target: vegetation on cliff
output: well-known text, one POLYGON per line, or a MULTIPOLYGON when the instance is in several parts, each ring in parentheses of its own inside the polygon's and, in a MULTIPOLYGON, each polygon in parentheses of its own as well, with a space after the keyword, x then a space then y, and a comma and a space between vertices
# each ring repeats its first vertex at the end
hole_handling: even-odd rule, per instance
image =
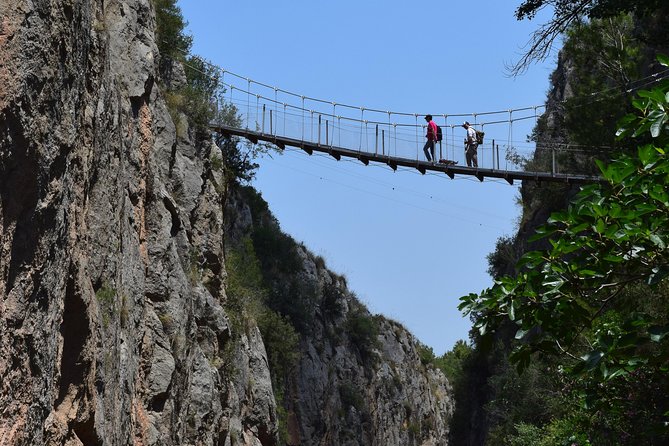
MULTIPOLYGON (((555 142, 581 145, 588 153, 578 156, 567 153, 574 168, 583 170, 594 156, 607 184, 587 186, 578 195, 570 188, 559 189, 524 185, 522 226, 516 236, 502 238, 488 260, 496 285, 483 293, 463 297, 461 308, 473 318, 472 352, 459 363, 464 372, 455 381, 458 407, 452 426, 452 441, 457 444, 492 445, 602 445, 665 444, 669 439, 668 371, 669 295, 666 278, 669 273, 669 260, 667 256, 669 203, 666 187, 669 170, 669 84, 647 76, 653 65, 655 72, 666 70, 669 60, 660 56, 661 67, 648 61, 647 29, 640 29, 638 23, 661 23, 663 19, 606 13, 606 18, 570 23, 561 60, 570 66, 555 74, 569 77, 572 96, 559 99, 556 112, 541 119, 533 136, 538 143, 555 142), (633 101, 629 92, 645 85, 633 101), (467 395, 457 393, 458 388, 470 391, 467 395)), ((548 162, 539 155, 527 163, 548 162)), ((538 6, 546 2, 525 2, 524 6, 538 6)), ((613 8, 613 2, 600 2, 602 7, 613 8)))

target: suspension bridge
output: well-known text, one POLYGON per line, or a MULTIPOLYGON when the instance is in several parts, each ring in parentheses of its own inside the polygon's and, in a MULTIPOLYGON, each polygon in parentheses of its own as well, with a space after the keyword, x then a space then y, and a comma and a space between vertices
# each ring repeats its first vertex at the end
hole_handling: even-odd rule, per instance
MULTIPOLYGON (((584 175, 534 171, 534 172, 493 168, 459 166, 451 160, 443 163, 437 162, 431 162, 384 153, 385 149, 382 149, 381 154, 377 151, 355 150, 329 144, 323 144, 307 140, 246 129, 217 124, 213 124, 210 129, 226 135, 243 137, 255 144, 261 141, 271 143, 282 149, 288 146, 302 149, 310 155, 314 152, 327 153, 337 160, 346 157, 360 160, 363 164, 367 165, 371 162, 384 163, 395 171, 399 166, 415 168, 424 175, 428 171, 443 172, 452 179, 457 174, 475 176, 482 182, 486 177, 503 179, 512 185, 515 180, 524 180, 562 182, 571 183, 588 183, 604 181, 601 177, 584 175)), ((493 158, 492 165, 496 164, 493 158)), ((481 164, 481 156, 478 163, 481 164)), ((483 148, 479 146, 479 151, 483 148)))
MULTIPOLYGON (((241 119, 235 126, 211 122, 211 130, 226 135, 244 138, 255 144, 262 142, 273 144, 280 148, 291 147, 301 149, 310 155, 315 152, 326 153, 338 161, 343 157, 356 159, 368 166, 369 162, 385 164, 395 171, 399 167, 415 168, 424 175, 427 171, 442 172, 452 179, 457 175, 471 175, 482 181, 486 178, 504 179, 511 185, 517 180, 529 180, 541 182, 585 183, 603 182, 600 176, 565 172, 562 168, 577 159, 594 162, 586 147, 555 143, 539 144, 513 140, 514 124, 517 132, 519 123, 534 125, 545 109, 545 105, 476 113, 438 114, 433 112, 411 113, 375 109, 339 103, 310 97, 285 90, 216 67, 220 72, 219 84, 225 92, 218 102, 235 105, 241 119), (475 128, 485 132, 485 142, 478 146, 478 167, 467 167, 465 160, 464 129, 461 124, 466 120, 475 128), (426 130, 423 117, 431 113, 436 124, 443 128, 444 137, 436 146, 436 159, 445 162, 431 162, 426 160, 423 152, 426 130), (542 159, 541 163, 529 162, 536 154, 542 159)), ((664 78, 654 74, 644 86, 664 78)))

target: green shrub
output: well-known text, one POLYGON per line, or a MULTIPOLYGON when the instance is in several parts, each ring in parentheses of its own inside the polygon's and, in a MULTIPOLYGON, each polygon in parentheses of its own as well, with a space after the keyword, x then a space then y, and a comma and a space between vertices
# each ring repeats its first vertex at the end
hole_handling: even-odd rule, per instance
POLYGON ((545 434, 542 429, 531 424, 525 423, 520 423, 515 426, 517 433, 514 435, 508 436, 505 442, 509 446, 538 446, 541 442, 545 434))
POLYGON ((246 330, 256 321, 260 305, 265 299, 267 292, 263 284, 259 263, 250 238, 245 238, 236 246, 228 250, 225 262, 227 274, 227 280, 225 286, 227 298, 225 304, 225 308, 231 321, 233 333, 240 334, 242 330, 246 330))
POLYGON ((335 283, 323 286, 323 295, 321 303, 321 310, 324 318, 331 319, 335 319, 342 315, 344 307, 343 302, 345 298, 344 293, 335 283))
POLYGON ((187 23, 184 19, 180 9, 177 5, 177 0, 152 0, 153 5, 156 13, 156 39, 158 48, 161 54, 177 60, 183 60, 183 55, 190 51, 192 44, 192 37, 184 33, 187 23))
POLYGON ((418 421, 413 421, 407 425, 409 426, 407 427, 410 438, 414 440, 414 441, 418 441, 420 438, 421 429, 420 424, 418 421))
POLYGON ((455 385, 462 377, 465 364, 472 352, 472 347, 462 340, 458 340, 451 351, 446 352, 443 356, 435 359, 435 364, 445 375, 451 384, 455 385))
POLYGON ((116 290, 110 286, 106 281, 99 290, 97 290, 95 294, 99 304, 100 312, 102 317, 103 327, 107 328, 109 324, 114 313, 114 306, 116 294, 116 290))
POLYGON ((506 446, 590 446, 591 444, 586 435, 579 433, 579 427, 575 425, 569 420, 564 419, 552 421, 548 426, 540 427, 526 423, 520 423, 515 426, 515 433, 506 437, 503 443, 506 446))
POLYGON ((351 382, 346 381, 339 384, 339 392, 343 407, 346 409, 350 407, 354 407, 358 412, 362 412, 365 408, 365 404, 363 394, 361 390, 351 382))
POLYGON ((518 259, 515 249, 515 237, 503 236, 497 239, 494 251, 487 255, 488 267, 487 272, 493 279, 515 271, 514 267, 518 259))
POLYGON ((300 334, 309 334, 313 324, 317 299, 316 287, 314 283, 305 282, 300 278, 292 276, 287 276, 283 281, 273 281, 274 285, 268 295, 267 302, 268 307, 281 314, 287 317, 300 334))
POLYGON ((217 97, 223 94, 223 90, 219 83, 220 74, 219 69, 199 56, 189 56, 184 64, 187 81, 187 86, 179 90, 184 97, 183 111, 188 117, 189 121, 194 127, 198 137, 207 137, 210 135, 209 124, 216 117, 217 107, 217 97))
POLYGON ((227 281, 226 285, 227 299, 225 307, 232 322, 238 331, 244 328, 249 328, 255 323, 260 330, 267 353, 274 386, 278 391, 282 392, 283 380, 297 363, 299 356, 299 337, 295 329, 287 318, 265 306, 268 296, 268 291, 265 286, 259 260, 256 255, 251 239, 246 237, 226 254, 227 281))
POLYGON ((417 348, 421 364, 425 366, 434 365, 436 358, 434 352, 432 348, 425 345, 420 344, 417 348))
POLYGON ((258 327, 262 335, 268 357, 269 364, 275 388, 283 388, 283 379, 288 376, 290 371, 297 365, 299 358, 299 343, 300 339, 295 329, 286 318, 269 309, 265 309, 258 317, 258 327))
POLYGON ((266 291, 263 285, 260 263, 258 259, 251 239, 247 237, 241 240, 238 245, 226 253, 226 269, 228 274, 226 288, 229 297, 240 299, 251 296, 261 297, 266 291))
POLYGON ((358 350, 363 360, 368 361, 374 359, 374 349, 378 347, 379 341, 378 342, 379 325, 376 319, 370 315, 360 306, 353 305, 349 313, 345 325, 348 336, 352 343, 358 350))
POLYGON ((297 244, 291 237, 281 232, 279 226, 269 225, 263 225, 265 226, 255 227, 252 237, 255 248, 261 261, 261 265, 265 274, 270 280, 280 277, 290 276, 302 269, 302 262, 297 251, 297 244))

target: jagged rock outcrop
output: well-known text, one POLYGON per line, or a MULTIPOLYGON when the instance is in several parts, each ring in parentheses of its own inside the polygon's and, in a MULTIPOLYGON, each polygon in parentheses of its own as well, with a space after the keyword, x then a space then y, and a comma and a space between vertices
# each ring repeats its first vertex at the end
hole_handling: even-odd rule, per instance
MULTIPOLYGON (((221 158, 218 146, 177 129, 164 100, 155 39, 155 15, 150 0, 13 0, 0 5, 0 445, 272 445, 280 443, 278 410, 264 341, 253 320, 242 331, 235 327, 226 308, 225 221, 221 173, 211 168, 211 158, 221 158)), ((287 379, 289 444, 445 444, 451 407, 448 384, 442 374, 421 364, 416 340, 397 324, 378 318, 379 329, 364 350, 341 328, 355 307, 355 314, 371 317, 340 282, 335 315, 323 316, 316 305, 301 344, 302 354, 296 373, 287 379)), ((301 247, 302 266, 294 273, 313 286, 333 285, 336 277, 301 247)), ((254 225, 241 213, 234 218, 241 233, 254 225)))
POLYGON ((278 225, 257 193, 248 189, 243 193, 232 197, 229 203, 228 226, 229 245, 233 246, 246 236, 254 241, 259 255, 268 253, 266 246, 274 246, 281 263, 264 262, 265 278, 276 292, 269 298, 270 306, 291 316, 299 314, 297 327, 300 333, 299 358, 295 367, 285 376, 276 377, 286 389, 282 400, 277 402, 287 411, 285 442, 291 445, 446 445, 453 406, 450 386, 441 371, 434 368, 426 358, 427 348, 421 344, 400 324, 369 312, 347 287, 345 278, 328 270, 323 260, 289 238, 281 235, 278 225), (285 263, 298 265, 289 272, 275 273, 285 263), (266 243, 272 232, 283 242, 266 243), (283 307, 282 299, 287 299, 290 307, 283 307))
MULTIPOLYGON (((378 317, 379 328, 378 343, 368 357, 361 360, 355 344, 350 338, 337 339, 323 332, 303 343, 301 360, 293 384, 294 411, 300 430, 293 432, 288 444, 319 444, 322 439, 331 439, 329 444, 354 445, 446 445, 453 406, 450 389, 441 372, 422 364, 419 351, 420 345, 400 324, 378 317)), ((318 330, 337 330, 335 325, 323 324, 318 330)), ((352 299, 348 304, 357 305, 352 299)))

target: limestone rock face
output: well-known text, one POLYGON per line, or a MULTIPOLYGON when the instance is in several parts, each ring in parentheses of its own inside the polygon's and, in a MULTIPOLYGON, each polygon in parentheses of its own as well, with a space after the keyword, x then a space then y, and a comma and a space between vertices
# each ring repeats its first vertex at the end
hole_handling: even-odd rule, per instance
POLYGON ((219 188, 225 179, 212 169, 210 160, 221 153, 213 143, 192 138, 187 128, 178 132, 160 89, 185 83, 182 69, 173 67, 169 81, 160 77, 152 0, 12 0, 0 2, 0 446, 9 445, 300 445, 445 445, 452 404, 444 375, 421 363, 419 343, 397 323, 371 315, 346 288, 345 283, 303 247, 299 247, 300 262, 286 279, 269 284, 281 290, 290 281, 299 290, 318 290, 301 326, 299 365, 286 377, 273 376, 262 334, 252 319, 240 328, 227 309, 224 239, 238 239, 255 227, 248 205, 239 200, 224 205, 219 188), (278 407, 273 382, 286 383, 278 407))
MULTIPOLYGON (((234 238, 228 243, 233 247, 238 239, 249 236, 257 242, 258 254, 266 254, 266 246, 275 245, 280 262, 269 262, 265 259, 266 278, 271 285, 269 306, 288 315, 300 333, 299 358, 296 365, 284 376, 273 376, 283 389, 277 404, 283 408, 285 429, 280 440, 288 445, 408 445, 443 446, 448 444, 449 422, 454 409, 451 388, 443 373, 430 364, 428 350, 400 324, 379 315, 372 315, 347 287, 346 279, 328 270, 323 259, 310 253, 303 245, 290 241, 267 243, 269 233, 281 234, 277 223, 264 206, 257 206, 258 196, 246 200, 257 204, 250 206, 237 195, 228 204, 228 235, 234 238), (273 274, 286 263, 294 265, 290 271, 273 274)), ((265 346, 271 355, 274 344, 270 343, 265 346)))
POLYGON ((213 145, 178 136, 162 97, 157 70, 158 54, 154 35, 155 17, 150 0, 88 1, 13 0, 0 2, 0 344, 0 445, 108 445, 261 444, 277 443, 275 406, 263 343, 255 330, 230 349, 231 330, 223 306, 226 298, 222 287, 203 286, 205 270, 210 284, 224 282, 222 206, 206 165, 213 145), (235 361, 235 374, 227 372, 235 361))
POLYGON ((290 407, 299 427, 289 439, 288 444, 319 445, 447 445, 450 419, 454 408, 449 384, 441 372, 421 362, 420 350, 425 348, 400 324, 382 317, 370 315, 354 296, 338 283, 336 277, 323 270, 318 270, 313 259, 308 259, 317 272, 318 281, 325 287, 342 287, 342 301, 338 315, 327 314, 322 304, 317 309, 311 335, 302 342, 301 357, 295 375, 290 378, 292 392, 288 395, 292 402, 290 407), (366 339, 358 332, 363 329, 358 321, 366 321, 377 326, 370 339, 366 339))

